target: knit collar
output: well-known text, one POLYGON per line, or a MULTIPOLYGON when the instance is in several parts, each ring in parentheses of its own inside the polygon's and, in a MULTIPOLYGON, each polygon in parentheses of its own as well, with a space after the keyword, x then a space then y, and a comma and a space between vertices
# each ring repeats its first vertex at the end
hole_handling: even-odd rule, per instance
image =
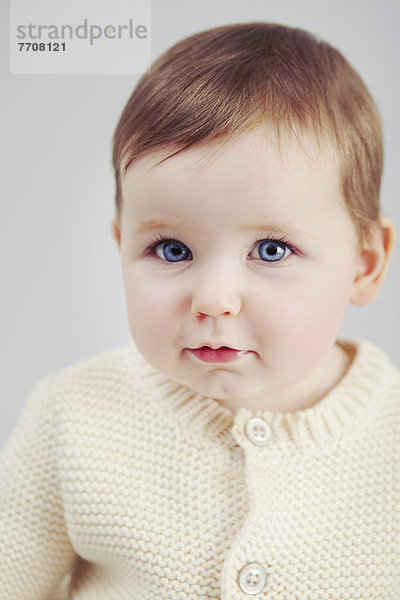
POLYGON ((196 434, 220 438, 233 447, 243 436, 243 431, 246 423, 253 417, 260 417, 269 423, 272 433, 272 448, 277 451, 296 451, 305 452, 328 446, 344 436, 353 433, 355 427, 372 418, 381 408, 392 364, 384 352, 373 344, 364 340, 338 342, 346 351, 355 355, 346 373, 339 383, 321 400, 312 407, 291 412, 274 412, 241 408, 234 413, 213 399, 202 395, 158 372, 141 355, 131 342, 129 359, 130 365, 134 362, 143 374, 143 392, 148 400, 159 402, 161 411, 167 418, 173 416, 173 421, 196 434))

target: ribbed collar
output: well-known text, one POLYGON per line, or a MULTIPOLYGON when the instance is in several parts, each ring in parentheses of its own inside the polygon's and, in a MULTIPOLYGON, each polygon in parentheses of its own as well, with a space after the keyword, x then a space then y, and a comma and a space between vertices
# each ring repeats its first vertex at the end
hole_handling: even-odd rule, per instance
POLYGON ((140 354, 132 342, 129 348, 129 359, 130 367, 140 368, 140 379, 142 383, 142 393, 148 401, 159 403, 160 412, 169 417, 173 414, 174 421, 195 434, 222 438, 233 447, 237 441, 242 440, 244 427, 249 419, 256 416, 265 419, 271 427, 272 432, 271 447, 277 451, 299 451, 303 453, 324 446, 329 446, 344 435, 351 433, 367 419, 371 419, 376 412, 380 410, 385 398, 390 372, 393 368, 391 361, 381 349, 364 340, 338 342, 346 351, 354 354, 353 360, 341 381, 321 400, 309 408, 292 412, 274 412, 241 408, 235 414, 215 400, 204 396, 172 380, 155 370, 140 354))

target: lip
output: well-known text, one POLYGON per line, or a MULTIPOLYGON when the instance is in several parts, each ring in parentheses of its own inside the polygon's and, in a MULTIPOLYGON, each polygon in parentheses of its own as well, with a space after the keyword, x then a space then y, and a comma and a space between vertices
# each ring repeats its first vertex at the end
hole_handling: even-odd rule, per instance
POLYGON ((249 351, 241 350, 236 349, 225 346, 221 346, 217 348, 213 348, 209 346, 204 346, 194 349, 188 348, 189 352, 193 354, 195 357, 204 362, 211 363, 229 363, 244 357, 250 353, 249 351))

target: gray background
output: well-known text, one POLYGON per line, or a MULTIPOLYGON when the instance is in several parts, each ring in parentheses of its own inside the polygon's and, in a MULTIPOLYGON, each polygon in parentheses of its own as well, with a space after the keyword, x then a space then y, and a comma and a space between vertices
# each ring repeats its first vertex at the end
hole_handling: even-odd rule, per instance
MULTIPOLYGON (((118 255, 110 228, 113 211, 114 183, 110 163, 112 134, 121 111, 138 78, 126 75, 9 75, 9 8, 3 0, 0 5, 0 75, 1 97, 0 117, 1 245, 1 344, 0 447, 11 431, 29 391, 39 378, 100 351, 127 343, 129 338, 118 255)), ((383 117, 386 140, 386 163, 382 194, 383 212, 392 216, 400 230, 398 153, 399 149, 399 110, 400 4, 399 0, 197 0, 152 0, 152 58, 176 41, 191 33, 220 24, 262 20, 302 27, 320 36, 339 48, 358 70, 371 90, 383 117)), ((398 291, 400 285, 399 250, 397 246, 382 296, 373 306, 360 308, 350 307, 340 337, 366 337, 382 346, 400 366, 398 291)))

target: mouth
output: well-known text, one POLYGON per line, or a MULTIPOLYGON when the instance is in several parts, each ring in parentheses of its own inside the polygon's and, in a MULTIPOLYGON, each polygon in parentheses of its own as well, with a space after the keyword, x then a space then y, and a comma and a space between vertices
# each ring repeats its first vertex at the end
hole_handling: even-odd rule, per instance
POLYGON ((245 357, 251 354, 250 351, 234 349, 226 346, 222 346, 218 348, 212 348, 208 346, 203 346, 195 349, 188 348, 189 352, 202 362, 213 363, 228 363, 245 357))

